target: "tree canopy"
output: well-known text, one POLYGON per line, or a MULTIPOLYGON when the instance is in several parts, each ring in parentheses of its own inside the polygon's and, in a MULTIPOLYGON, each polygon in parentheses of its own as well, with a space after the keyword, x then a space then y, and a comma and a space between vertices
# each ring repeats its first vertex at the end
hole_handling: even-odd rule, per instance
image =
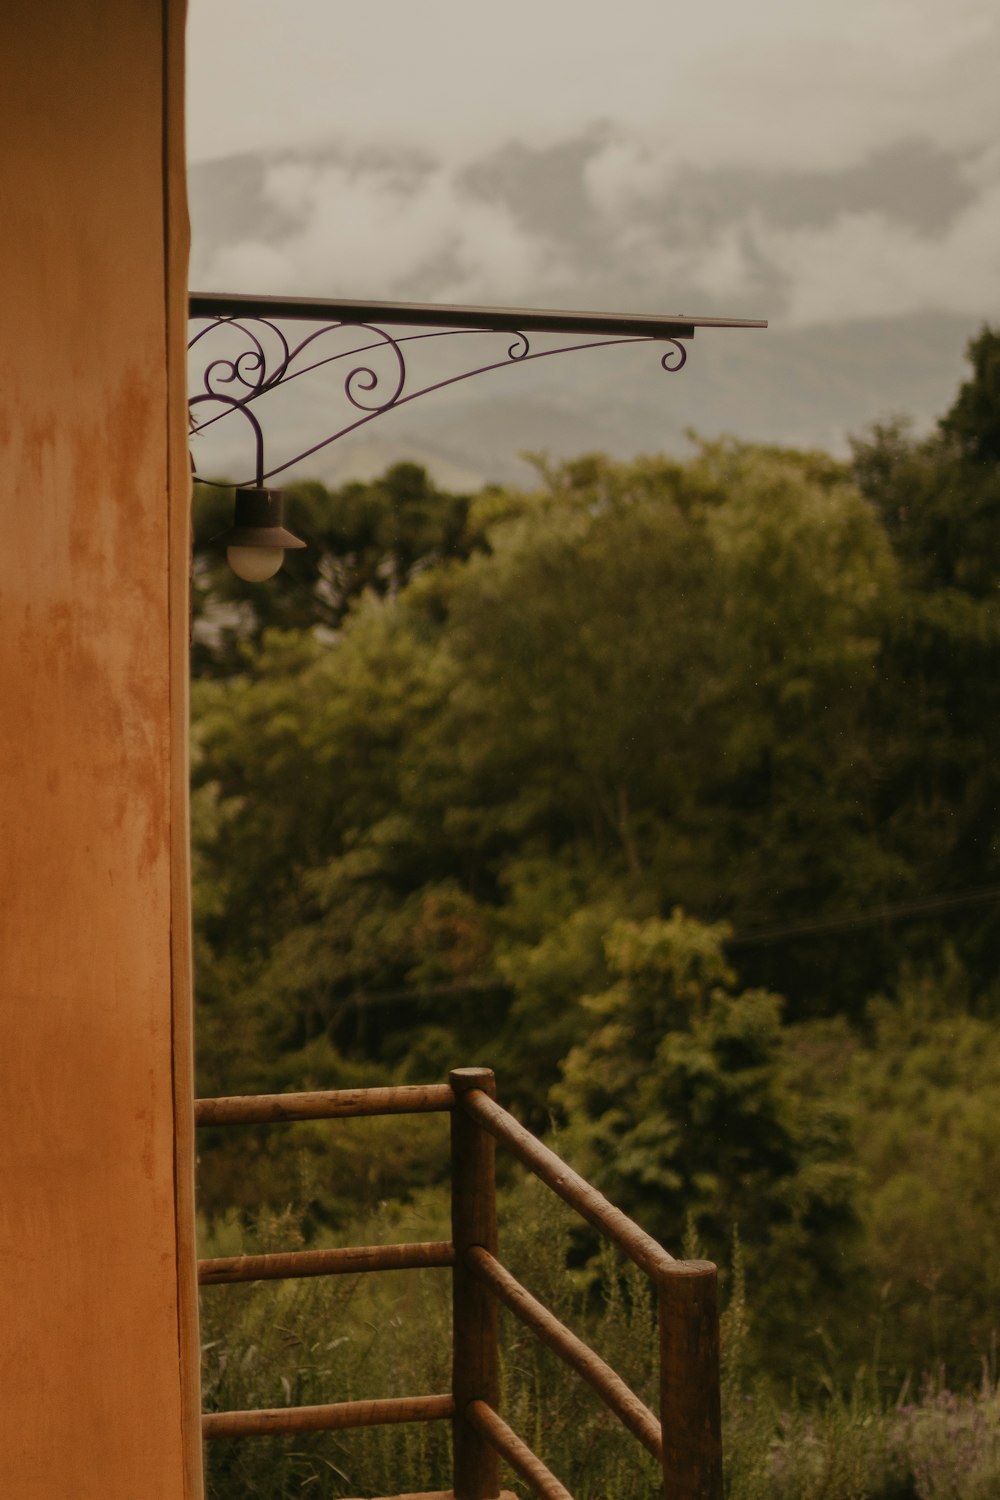
MULTIPOLYGON (((1000 718, 1000 472, 1000 335, 985 329, 969 348, 973 372, 933 435, 916 438, 901 424, 877 426, 854 443, 852 460, 728 440, 700 444, 692 457, 540 463, 535 489, 446 496, 414 465, 399 465, 371 485, 293 487, 288 521, 311 541, 264 590, 241 584, 199 545, 195 571, 193 802, 201 1088, 207 1093, 441 1076, 450 1065, 486 1061, 498 1067, 503 1096, 538 1130, 555 1117, 587 1170, 652 1229, 675 1241, 688 1222, 717 1257, 739 1233, 763 1318, 774 1330, 882 1274, 944 1193, 949 1146, 920 1194, 906 1195, 890 1164, 917 1158, 893 1147, 872 1103, 886 1089, 888 1121, 920 1086, 915 1063, 897 1089, 884 1060, 912 1033, 927 1060, 947 1050, 949 1023, 965 1056, 996 1057, 999 774, 991 750, 1000 718), (915 1020, 915 991, 949 996, 938 1021, 915 1020), (794 1289, 784 1312, 768 1287, 794 1289)), ((258 1142, 257 1172, 277 1200, 318 1145, 306 1132, 289 1148, 258 1142)), ((222 1147, 209 1142, 202 1173, 210 1207, 243 1206, 244 1183, 222 1147)), ((317 1222, 343 1214, 357 1163, 309 1194, 317 1222)), ((400 1169, 374 1172, 371 1194, 403 1192, 417 1144, 388 1126, 400 1169)), ((225 492, 198 492, 199 529, 222 529, 225 492)), ((942 1355, 967 1358, 970 1326, 942 1320, 942 1355)), ((983 1116, 970 1106, 966 1118, 985 1171, 983 1116)), ((944 1250, 925 1275, 962 1278, 944 1250)), ((921 1129, 936 1131, 940 1104, 916 1110, 921 1129)), ((892 1356, 905 1366, 917 1333, 892 1356)))

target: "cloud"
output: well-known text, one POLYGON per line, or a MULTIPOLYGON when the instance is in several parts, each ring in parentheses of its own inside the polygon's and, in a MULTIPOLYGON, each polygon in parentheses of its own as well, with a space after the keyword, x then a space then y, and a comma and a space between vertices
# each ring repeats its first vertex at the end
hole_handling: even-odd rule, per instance
POLYGON ((844 215, 822 230, 760 232, 761 251, 784 277, 789 290, 787 306, 779 322, 783 326, 802 328, 825 322, 897 317, 925 310, 964 313, 975 319, 995 317, 1000 309, 1000 185, 996 185, 958 217, 945 236, 923 237, 874 213, 844 215))
POLYGON ((1000 310, 1000 148, 993 146, 970 153, 947 153, 918 141, 907 141, 831 172, 693 171, 674 168, 640 142, 616 140, 592 157, 584 170, 596 209, 611 220, 631 226, 621 237, 633 276, 651 282, 656 271, 709 305, 757 306, 763 299, 774 326, 803 327, 821 323, 901 316, 933 310, 988 318, 1000 310))
POLYGON ((438 300, 467 300, 501 296, 504 289, 544 286, 554 252, 545 235, 522 226, 510 205, 485 201, 461 186, 455 174, 440 166, 424 173, 416 184, 387 166, 365 167, 282 158, 265 166, 259 188, 263 224, 271 225, 276 211, 285 215, 288 226, 282 233, 263 229, 261 238, 249 236, 232 245, 219 233, 214 244, 199 243, 196 224, 194 268, 201 284, 244 291, 261 290, 289 293, 307 288, 314 294, 405 298, 418 281, 431 279, 438 300))
POLYGON ((592 306, 762 316, 789 327, 938 310, 984 318, 997 314, 1000 291, 1000 147, 946 152, 923 141, 906 140, 829 170, 695 170, 619 128, 602 127, 534 151, 516 144, 453 165, 408 151, 277 153, 239 161, 239 171, 228 180, 224 162, 193 172, 194 282, 207 289, 528 305, 592 306), (221 180, 230 182, 224 215, 218 211, 221 180))

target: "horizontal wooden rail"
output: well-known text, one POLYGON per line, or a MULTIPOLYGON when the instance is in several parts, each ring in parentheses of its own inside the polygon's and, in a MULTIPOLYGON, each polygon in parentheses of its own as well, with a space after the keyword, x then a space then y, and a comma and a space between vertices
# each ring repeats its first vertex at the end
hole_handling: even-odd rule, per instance
POLYGON ((669 1270, 675 1259, 651 1237, 522 1126, 504 1109, 480 1090, 472 1090, 462 1096, 461 1104, 475 1119, 583 1217, 611 1240, 651 1277, 656 1278, 669 1270))
POLYGON ((341 1430, 379 1425, 446 1419, 454 1417, 455 1405, 452 1395, 440 1395, 364 1400, 324 1405, 207 1413, 202 1416, 203 1438, 210 1439, 253 1435, 284 1434, 330 1430, 341 1430))
MULTIPOLYGON (((455 1500, 454 1491, 450 1490, 444 1491, 438 1490, 431 1492, 418 1492, 390 1497, 386 1497, 386 1500, 455 1500)), ((357 1499, 362 1500, 362 1496, 357 1499)))
MULTIPOLYGON (((386 1497, 386 1500, 455 1500, 455 1493, 453 1489, 441 1491, 409 1493, 392 1497, 386 1497)), ((518 1497, 508 1490, 502 1490, 496 1500, 518 1500, 518 1497)))
POLYGON ((454 1265, 454 1249, 451 1241, 328 1249, 206 1259, 198 1261, 198 1281, 202 1286, 266 1280, 421 1268, 450 1267, 454 1265))
POLYGON ((453 1490, 439 1491, 410 1493, 386 1498, 386 1500, 455 1500, 453 1490))
POLYGON ((613 1369, 517 1281, 497 1260, 481 1247, 473 1247, 467 1253, 466 1260, 473 1272, 489 1286, 501 1302, 583 1378, 656 1459, 662 1461, 662 1436, 660 1422, 613 1369))
POLYGON ((450 1111, 455 1103, 451 1086, 443 1084, 278 1094, 223 1097, 197 1100, 195 1106, 195 1122, 197 1126, 276 1123, 293 1121, 450 1111))
POLYGON ((465 1409, 464 1417, 472 1425, 477 1428, 507 1462, 530 1486, 541 1500, 574 1500, 570 1493, 547 1467, 488 1404, 479 1400, 471 1402, 465 1409))

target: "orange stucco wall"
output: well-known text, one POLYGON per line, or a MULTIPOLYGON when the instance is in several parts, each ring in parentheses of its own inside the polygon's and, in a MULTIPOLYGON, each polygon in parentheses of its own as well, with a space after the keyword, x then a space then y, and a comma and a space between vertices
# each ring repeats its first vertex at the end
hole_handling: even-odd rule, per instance
POLYGON ((9 1500, 189 1500, 200 1493, 191 1198, 190 1006, 185 753, 188 523, 183 410, 186 244, 181 131, 183 6, 170 0, 32 0, 0 6, 4 85, 0 101, 0 661, 0 1495, 9 1500))

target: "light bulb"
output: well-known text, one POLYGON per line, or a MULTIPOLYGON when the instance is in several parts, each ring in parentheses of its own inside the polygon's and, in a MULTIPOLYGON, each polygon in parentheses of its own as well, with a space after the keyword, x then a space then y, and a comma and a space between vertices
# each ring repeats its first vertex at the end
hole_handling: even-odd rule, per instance
POLYGON ((282 565, 284 557, 284 547, 262 547, 233 545, 227 548, 227 560, 234 573, 243 580, 250 582, 261 582, 275 575, 282 565))

